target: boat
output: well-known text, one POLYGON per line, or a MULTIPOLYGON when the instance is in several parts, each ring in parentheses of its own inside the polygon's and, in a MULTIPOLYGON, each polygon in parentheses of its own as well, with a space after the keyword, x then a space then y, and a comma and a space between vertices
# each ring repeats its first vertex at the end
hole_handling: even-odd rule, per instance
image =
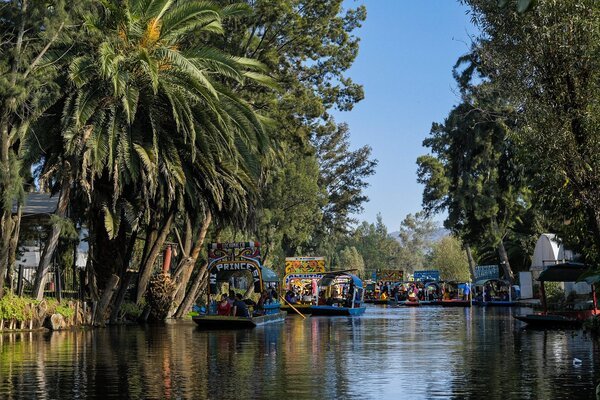
POLYGON ((528 324, 528 326, 545 328, 576 327, 581 326, 585 320, 592 317, 600 314, 597 304, 595 285, 600 279, 600 275, 590 275, 590 268, 583 264, 569 262, 549 266, 540 274, 539 279, 543 311, 537 313, 521 315, 515 315, 514 318, 528 324), (591 285, 592 305, 592 309, 573 309, 554 311, 548 311, 544 282, 579 282, 583 281, 586 282, 591 285))
POLYGON ((325 274, 318 282, 319 293, 317 299, 317 305, 310 306, 312 315, 335 316, 339 315, 354 316, 363 314, 366 308, 362 305, 364 298, 364 289, 361 279, 347 271, 332 271, 325 274))
POLYGON ((507 307, 517 306, 517 302, 512 300, 512 289, 510 282, 496 278, 489 279, 481 279, 475 282, 474 286, 475 288, 475 293, 473 299, 473 305, 484 306, 507 307))
POLYGON ((324 257, 287 257, 285 260, 285 275, 283 281, 283 289, 287 291, 294 291, 298 289, 306 294, 300 294, 299 298, 291 304, 284 298, 284 302, 281 306, 282 310, 287 311, 289 315, 297 315, 297 311, 303 314, 311 314, 311 305, 316 305, 316 301, 318 293, 318 281, 324 276, 325 270, 325 261, 324 257))
POLYGON ((443 295, 441 299, 431 302, 432 305, 438 305, 444 307, 471 307, 470 290, 470 283, 460 283, 452 281, 441 283, 443 295))
POLYGON ((209 263, 207 269, 208 286, 207 295, 208 310, 206 314, 201 314, 192 318, 199 328, 206 329, 235 329, 252 328, 264 324, 284 321, 287 313, 280 309, 281 305, 276 296, 264 304, 259 315, 255 310, 247 317, 224 315, 217 315, 217 308, 216 297, 219 293, 219 286, 228 281, 234 276, 245 276, 251 280, 251 286, 245 291, 248 296, 251 292, 262 293, 265 289, 275 294, 280 281, 274 271, 261 265, 260 246, 259 242, 242 242, 238 243, 212 243, 209 247, 209 263))

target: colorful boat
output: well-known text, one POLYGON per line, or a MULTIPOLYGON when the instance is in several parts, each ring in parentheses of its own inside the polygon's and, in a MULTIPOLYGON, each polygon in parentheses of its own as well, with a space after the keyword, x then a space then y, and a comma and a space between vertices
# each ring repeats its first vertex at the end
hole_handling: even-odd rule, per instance
POLYGON ((334 271, 326 273, 318 283, 319 292, 317 300, 319 305, 310 306, 312 315, 336 316, 337 315, 362 315, 365 311, 365 307, 362 305, 364 297, 364 290, 362 282, 357 276, 352 274, 348 271, 334 271))
POLYGON ((214 243, 209 246, 209 263, 207 269, 208 285, 207 298, 209 306, 207 314, 202 314, 191 318, 199 327, 205 329, 231 329, 252 328, 263 324, 283 321, 287 313, 279 309, 281 305, 276 296, 271 298, 261 307, 260 314, 254 311, 248 316, 217 315, 216 297, 219 292, 219 286, 235 276, 244 276, 251 281, 251 285, 246 291, 247 295, 252 292, 261 293, 266 290, 276 294, 279 279, 273 271, 261 265, 260 244, 256 242, 243 242, 241 243, 214 243))
POLYGON ((441 282, 442 292, 442 299, 430 303, 433 305, 437 305, 445 307, 471 307, 470 290, 470 283, 460 283, 452 281, 447 282, 441 282))
POLYGON ((590 275, 590 269, 586 265, 570 262, 548 266, 539 276, 540 288, 543 311, 538 313, 522 315, 515 315, 514 318, 535 327, 550 328, 559 327, 577 327, 582 325, 585 320, 592 317, 600 314, 600 312, 597 307, 597 302, 595 286, 600 280, 600 275, 590 275), (579 282, 582 281, 591 285, 592 309, 548 311, 545 291, 544 282, 579 282))
POLYGON ((296 310, 303 314, 311 314, 311 306, 316 305, 316 301, 318 294, 318 281, 324 276, 325 270, 325 261, 324 257, 287 257, 285 263, 285 275, 283 281, 283 289, 286 290, 286 295, 291 291, 295 293, 299 289, 300 293, 297 299, 290 303, 285 297, 281 307, 282 310, 287 311, 289 315, 297 315, 296 310))

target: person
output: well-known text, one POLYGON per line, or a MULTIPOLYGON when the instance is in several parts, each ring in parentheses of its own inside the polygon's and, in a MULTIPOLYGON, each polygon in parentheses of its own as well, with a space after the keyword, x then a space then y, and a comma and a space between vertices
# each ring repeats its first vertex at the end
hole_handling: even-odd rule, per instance
POLYGON ((238 294, 235 295, 235 301, 233 305, 233 307, 232 314, 237 317, 249 317, 249 311, 247 306, 243 299, 242 295, 238 293, 238 294))
POLYGON ((217 315, 226 316, 230 315, 231 311, 231 305, 228 300, 228 296, 225 294, 223 294, 221 300, 218 305, 217 308, 217 315))
POLYGON ((264 306, 266 303, 269 296, 267 291, 265 288, 261 294, 261 296, 258 301, 256 305, 256 313, 260 315, 264 314, 264 306))
POLYGON ((285 299, 286 301, 291 304, 295 304, 297 302, 297 298, 294 292, 295 291, 289 290, 286 292, 285 299))
POLYGON ((231 288, 229 291, 228 302, 232 307, 235 301, 235 293, 231 288))

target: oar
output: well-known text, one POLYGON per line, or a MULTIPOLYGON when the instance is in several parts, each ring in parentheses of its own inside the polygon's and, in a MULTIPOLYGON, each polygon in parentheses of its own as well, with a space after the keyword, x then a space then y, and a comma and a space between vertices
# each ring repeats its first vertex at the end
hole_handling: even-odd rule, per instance
POLYGON ((297 313, 305 319, 306 319, 306 316, 305 316, 297 309, 282 296, 280 294, 280 298, 286 303, 297 313))

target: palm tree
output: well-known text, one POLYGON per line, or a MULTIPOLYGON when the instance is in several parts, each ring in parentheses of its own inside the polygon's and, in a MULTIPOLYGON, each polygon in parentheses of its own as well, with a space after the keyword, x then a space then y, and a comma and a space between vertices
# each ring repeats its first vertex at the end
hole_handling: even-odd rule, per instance
MULTIPOLYGON (((80 56, 73 59, 68 72, 70 84, 65 98, 61 124, 65 156, 74 158, 72 185, 77 185, 88 195, 91 238, 90 256, 101 285, 120 268, 110 264, 121 258, 110 253, 111 244, 122 243, 139 223, 159 215, 165 216, 181 207, 186 196, 199 193, 197 212, 223 209, 227 179, 236 184, 253 169, 253 154, 268 149, 268 141, 260 117, 232 91, 236 86, 249 78, 267 85, 271 80, 262 74, 262 65, 253 60, 233 57, 210 47, 212 37, 222 32, 222 19, 247 12, 246 6, 236 4, 221 8, 205 1, 132 0, 125 2, 112 0, 103 2, 85 20, 86 42, 78 44, 80 56)), ((41 264, 37 274, 45 275, 41 264)), ((255 184, 245 179, 244 184, 255 184)))

